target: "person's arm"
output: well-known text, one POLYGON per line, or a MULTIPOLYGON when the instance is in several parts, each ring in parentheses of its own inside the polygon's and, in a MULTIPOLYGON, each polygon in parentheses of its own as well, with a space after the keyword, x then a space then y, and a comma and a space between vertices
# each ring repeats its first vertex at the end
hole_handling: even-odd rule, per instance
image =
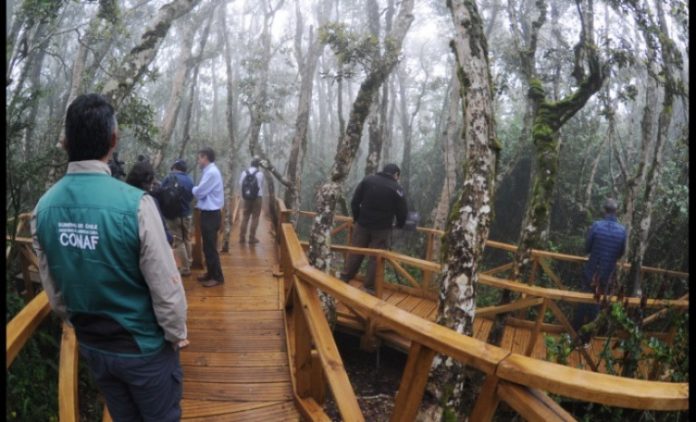
POLYGON ((354 222, 357 222, 359 217, 360 211, 360 206, 362 202, 364 193, 364 181, 361 181, 357 186, 351 201, 351 210, 354 222))
POLYGON ((403 190, 400 186, 395 193, 396 197, 396 220, 397 220, 396 224, 397 228, 401 228, 405 225, 406 219, 408 213, 407 204, 405 199, 405 195, 403 190))
POLYGON ((264 174, 261 168, 260 167, 258 171, 256 174, 257 181, 259 186, 259 197, 264 196, 264 174))
POLYGON ((596 225, 597 224, 593 224, 590 228, 587 235, 585 245, 585 252, 586 254, 590 254, 592 250, 592 247, 595 233, 596 225))
POLYGON ((186 298, 181 278, 162 226, 162 222, 153 198, 148 195, 143 195, 138 211, 138 217, 140 244, 140 269, 149 288, 155 315, 160 326, 164 332, 165 340, 177 345, 187 338, 186 316, 187 308, 186 298))
POLYGON ((212 176, 212 171, 209 170, 204 172, 198 185, 193 187, 192 190, 193 195, 199 200, 203 200, 206 196, 212 192, 215 185, 214 180, 212 176))
POLYGON ((246 173, 247 170, 243 170, 240 174, 239 183, 240 192, 241 192, 243 185, 243 183, 246 173))
POLYGON ((61 292, 57 287, 50 273, 47 257, 46 257, 36 235, 36 208, 32 214, 30 224, 33 246, 37 254, 40 279, 44 290, 47 294, 50 306, 55 313, 63 320, 70 324, 68 317, 67 307, 65 303, 61 292))

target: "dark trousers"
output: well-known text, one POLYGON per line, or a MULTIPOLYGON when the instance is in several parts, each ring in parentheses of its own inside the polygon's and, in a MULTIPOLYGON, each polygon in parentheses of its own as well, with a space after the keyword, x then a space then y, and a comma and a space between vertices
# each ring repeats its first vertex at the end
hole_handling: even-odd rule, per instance
MULTIPOLYGON (((595 320, 600 310, 600 304, 596 302, 594 303, 579 303, 576 308, 572 324, 573 329, 580 334, 578 330, 584 325, 595 320)), ((583 278, 582 292, 595 293, 595 286, 591 284, 593 283, 585 277, 583 278)), ((600 294, 603 294, 607 285, 607 280, 599 280, 600 290, 600 294)), ((582 336, 584 341, 589 341, 589 335, 582 336)))
POLYGON ((209 211, 202 210, 200 219, 203 250, 205 258, 208 278, 223 282, 224 280, 217 248, 217 235, 221 225, 221 210, 209 211))
POLYGON ((98 387, 105 398, 110 415, 115 422, 156 422, 178 422, 181 417, 181 407, 183 371, 180 365, 179 354, 168 342, 161 351, 155 355, 143 358, 121 357, 105 354, 80 346, 80 353, 85 360, 98 387))
POLYGON ((247 232, 247 228, 251 217, 251 225, 249 229, 249 240, 255 239, 259 222, 259 218, 262 208, 262 197, 259 197, 253 200, 243 200, 243 216, 240 229, 240 240, 244 240, 247 232))
MULTIPOLYGON (((390 244, 391 228, 387 229, 369 229, 364 227, 359 224, 355 224, 352 236, 351 246, 358 247, 380 249, 388 249, 390 244)), ((350 254, 341 274, 341 280, 348 281, 353 279, 358 272, 365 255, 350 254)), ((374 283, 376 271, 376 257, 370 257, 368 261, 367 274, 365 279, 364 286, 368 288, 374 288, 374 283)))

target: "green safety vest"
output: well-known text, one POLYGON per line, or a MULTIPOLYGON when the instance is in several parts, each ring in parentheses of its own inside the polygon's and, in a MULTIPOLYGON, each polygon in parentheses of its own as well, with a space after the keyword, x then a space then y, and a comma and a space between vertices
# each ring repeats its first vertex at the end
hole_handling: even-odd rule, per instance
POLYGON ((82 347, 90 347, 106 353, 143 356, 157 353, 164 345, 164 334, 156 319, 148 287, 139 268, 140 246, 138 222, 138 210, 143 191, 113 178, 106 174, 92 173, 69 173, 44 194, 37 205, 36 234, 46 256, 50 273, 58 290, 62 296, 82 347), (75 316, 84 321, 105 319, 118 324, 116 337, 125 335, 136 342, 140 352, 136 353, 108 350, 110 332, 96 333, 106 338, 98 340, 99 346, 85 345, 75 316))

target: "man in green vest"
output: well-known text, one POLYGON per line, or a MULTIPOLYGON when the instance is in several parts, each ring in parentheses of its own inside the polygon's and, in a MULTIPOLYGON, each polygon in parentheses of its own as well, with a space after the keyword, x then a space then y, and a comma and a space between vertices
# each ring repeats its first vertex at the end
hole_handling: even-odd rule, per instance
POLYGON ((41 197, 32 215, 31 225, 34 247, 38 255, 41 280, 53 310, 75 330, 81 353, 106 401, 110 413, 114 421, 178 421, 181 416, 182 374, 178 349, 188 345, 186 321, 187 304, 181 279, 154 200, 143 191, 111 177, 108 162, 118 142, 118 129, 113 107, 99 94, 77 96, 67 110, 63 145, 69 156, 68 173, 41 197))

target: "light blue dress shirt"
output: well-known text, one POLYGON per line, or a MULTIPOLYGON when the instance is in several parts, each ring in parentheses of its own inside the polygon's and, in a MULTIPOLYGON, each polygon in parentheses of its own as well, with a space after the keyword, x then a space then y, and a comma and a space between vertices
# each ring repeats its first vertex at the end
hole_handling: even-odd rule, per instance
POLYGON ((192 191, 197 200, 197 208, 208 211, 219 210, 223 208, 224 204, 224 193, 222 177, 220 172, 215 163, 209 163, 203 170, 199 184, 193 187, 192 191))

